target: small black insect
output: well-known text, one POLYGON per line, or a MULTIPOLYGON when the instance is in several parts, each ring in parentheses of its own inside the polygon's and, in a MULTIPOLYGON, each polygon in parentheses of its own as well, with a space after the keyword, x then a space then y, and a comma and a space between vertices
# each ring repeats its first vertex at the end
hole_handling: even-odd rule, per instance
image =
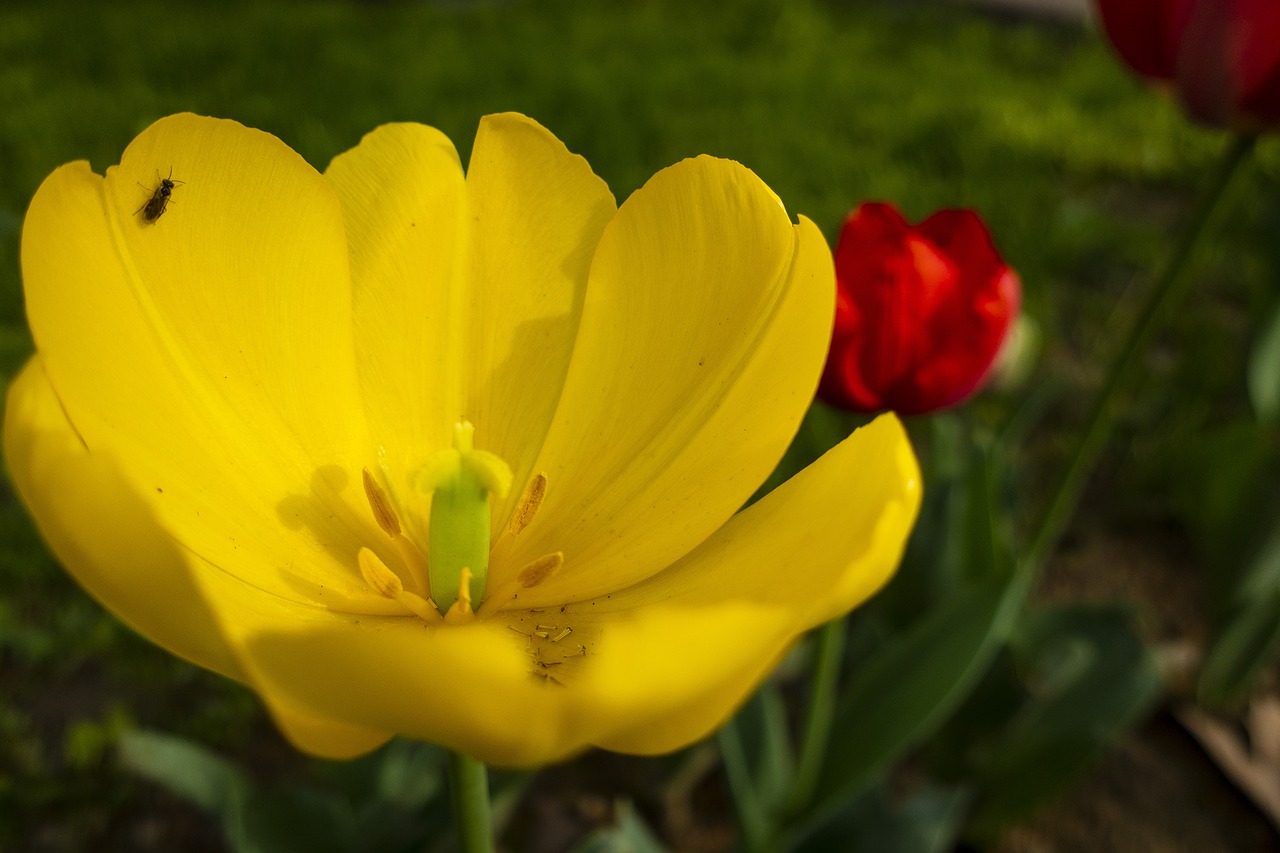
POLYGON ((172 180, 172 169, 170 169, 169 176, 160 180, 160 185, 155 188, 151 196, 134 214, 141 213, 145 223, 154 223, 164 214, 171 199, 172 190, 176 187, 186 182, 172 180))

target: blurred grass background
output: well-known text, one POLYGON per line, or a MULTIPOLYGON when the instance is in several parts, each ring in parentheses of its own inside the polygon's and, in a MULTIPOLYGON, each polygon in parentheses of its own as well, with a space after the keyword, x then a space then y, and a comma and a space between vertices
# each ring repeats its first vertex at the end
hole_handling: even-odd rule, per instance
MULTIPOLYGON (((1078 418, 1079 390, 1099 377, 1134 290, 1145 287, 1225 138, 1187 125, 1176 108, 1127 74, 1095 32, 1081 25, 990 15, 957 3, 788 0, 738 2, 442 2, 430 3, 236 3, 220 5, 7 3, 0 10, 0 367, 9 379, 32 350, 22 308, 19 244, 24 207, 45 175, 64 162, 85 158, 101 173, 153 119, 183 110, 233 118, 274 133, 320 169, 379 123, 415 119, 450 134, 465 162, 478 117, 513 109, 533 116, 581 153, 622 200, 658 168, 702 152, 737 159, 754 169, 788 205, 834 236, 845 214, 861 200, 892 199, 914 220, 946 205, 976 207, 1024 281, 1026 311, 1040 323, 1047 351, 1031 383, 1062 382, 1069 389, 1025 461, 1046 477, 1078 418)), ((116 770, 108 749, 121 729, 136 723, 188 736, 272 774, 300 772, 303 765, 275 736, 248 692, 189 667, 133 636, 76 588, 46 555, 17 500, 4 484, 0 493, 0 849, 160 849, 183 831, 153 819, 146 847, 146 821, 173 808, 170 797, 116 770)), ((1109 462, 1094 515, 1177 518, 1171 495, 1183 445, 1245 410, 1243 367, 1249 338, 1274 294, 1280 262, 1280 148, 1264 142, 1194 269, 1199 289, 1148 363, 1146 384, 1129 403, 1125 437, 1109 462)), ((987 411, 1008 412, 1022 391, 981 401, 987 411)))

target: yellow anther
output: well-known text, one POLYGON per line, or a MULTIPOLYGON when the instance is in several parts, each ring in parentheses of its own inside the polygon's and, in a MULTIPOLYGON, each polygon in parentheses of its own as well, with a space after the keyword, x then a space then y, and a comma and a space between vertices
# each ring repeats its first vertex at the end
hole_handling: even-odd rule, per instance
POLYGON ((364 581, 380 595, 389 599, 396 599, 403 591, 403 586, 399 577, 387 567, 383 561, 373 552, 365 546, 358 551, 358 562, 364 581))
POLYGON ((511 535, 517 535, 530 524, 538 512, 545 498, 548 480, 544 473, 538 473, 528 484, 509 522, 508 531, 511 535))
POLYGON ((376 522, 381 529, 389 536, 394 538, 400 536, 401 528, 399 520, 385 492, 367 469, 362 469, 363 484, 365 492, 376 522))
POLYGON ((523 588, 528 589, 539 585, 556 573, 564 562, 563 552, 554 552, 541 557, 524 567, 517 575, 517 581, 523 588))
POLYGON ((393 540, 403 560, 414 583, 423 594, 430 596, 428 563, 418 546, 405 537, 397 515, 386 492, 378 483, 368 469, 362 469, 362 477, 365 493, 377 525, 393 540))
POLYGON ((572 633, 572 628, 568 627, 564 627, 556 636, 549 638, 552 643, 559 642, 568 636, 572 633))
POLYGON ((370 549, 362 547, 358 552, 357 559, 363 578, 367 584, 383 597, 394 600, 407 610, 420 618, 429 625, 440 625, 443 620, 434 603, 430 600, 403 589, 403 585, 399 577, 387 567, 383 561, 370 549))
POLYGON ((542 583, 554 574, 564 564, 564 556, 562 552, 554 552, 543 556, 525 566, 517 575, 515 580, 506 583, 486 596, 477 614, 479 618, 486 618, 513 602, 522 590, 532 588, 542 583))

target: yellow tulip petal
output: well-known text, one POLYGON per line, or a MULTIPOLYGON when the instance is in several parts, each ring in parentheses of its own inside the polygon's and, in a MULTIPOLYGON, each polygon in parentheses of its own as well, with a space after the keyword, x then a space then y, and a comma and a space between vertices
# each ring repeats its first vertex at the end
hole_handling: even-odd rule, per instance
POLYGON ((385 744, 396 735, 392 732, 384 732, 357 725, 345 724, 299 712, 286 706, 275 696, 267 700, 268 708, 276 724, 289 740, 299 749, 315 756, 328 759, 341 760, 359 757, 385 744))
POLYGON ((711 732, 743 701, 802 633, 857 606, 882 586, 897 566, 919 507, 921 488, 918 467, 902 427, 894 416, 886 415, 859 431, 800 474, 743 512, 679 563, 636 587, 572 606, 555 617, 582 634, 597 633, 602 639, 592 650, 592 665, 573 686, 595 716, 613 716, 624 724, 597 744, 626 752, 655 753, 677 748, 711 732))
POLYGON ((540 514, 490 572, 501 580, 539 554, 563 550, 566 563, 555 579, 529 592, 529 605, 582 600, 633 584, 687 553, 735 512, 775 465, 795 431, 815 389, 829 339, 834 303, 834 276, 829 248, 818 229, 805 218, 793 226, 777 199, 752 172, 735 163, 702 156, 662 171, 625 203, 605 233, 596 256, 580 334, 560 406, 537 469, 548 474, 547 496, 540 514))
POLYGON ((164 493, 153 505, 162 523, 180 543, 252 583, 303 599, 359 609, 367 594, 353 557, 371 523, 360 492, 357 465, 370 456, 356 389, 346 248, 338 205, 323 179, 277 139, 232 122, 183 115, 162 119, 140 135, 103 179, 78 162, 55 171, 35 194, 23 228, 22 261, 28 318, 46 371, 70 420, 91 451, 112 455, 140 494, 164 493), (145 222, 136 209, 171 165, 176 185, 168 211, 154 223, 145 222))
MULTIPOLYGON (((468 212, 462 168, 452 143, 438 130, 414 123, 384 125, 365 136, 357 147, 336 157, 324 173, 341 202, 350 247, 359 374, 371 433, 380 448, 380 467, 390 489, 410 507, 411 477, 432 451, 448 446, 461 408, 463 347, 459 341, 466 323, 464 273, 468 212)), ((425 516, 406 515, 401 521, 425 543, 425 516)))
POLYGON ((576 688, 592 716, 615 720, 614 728, 593 742, 601 748, 633 754, 658 754, 678 749, 703 738, 721 726, 772 671, 799 634, 792 627, 792 617, 779 608, 763 607, 737 599, 697 608, 667 607, 635 612, 632 619, 609 619, 594 657, 595 666, 576 688))
POLYGON ((498 622, 429 628, 413 618, 351 617, 271 596, 219 573, 202 574, 205 595, 253 684, 299 749, 323 756, 342 755, 359 744, 362 731, 373 742, 382 731, 430 741, 500 766, 525 766, 559 759, 586 746, 592 730, 576 717, 570 692, 536 680, 522 638, 498 622))
POLYGON ((683 607, 715 604, 728 598, 784 608, 810 628, 854 608, 881 587, 895 571, 918 511, 923 489, 919 469, 905 430, 896 416, 888 412, 861 428, 794 477, 734 517, 701 546, 663 572, 594 606, 598 612, 633 609, 668 602, 683 607))
POLYGON ((191 555, 174 541, 142 496, 136 493, 109 456, 90 452, 69 423, 37 356, 30 360, 8 390, 4 428, 4 449, 14 486, 36 520, 41 534, 61 563, 98 600, 147 638, 202 666, 243 681, 244 676, 191 577, 191 555))
MULTIPOLYGON (((504 458, 521 482, 528 477, 556 403, 574 341, 592 252, 616 207, 605 183, 546 129, 522 115, 488 116, 481 122, 465 181, 452 143, 435 129, 413 124, 387 125, 366 136, 358 147, 336 158, 325 174, 341 198, 351 240, 362 385, 369 405, 371 425, 391 487, 418 513, 406 521, 421 539, 425 531, 425 502, 409 499, 411 478, 432 453, 450 446, 454 423, 463 418, 476 425, 478 447, 504 458)), ((517 495, 494 507, 496 527, 504 522, 517 495)))
POLYGON ((468 273, 472 338, 464 359, 470 369, 462 415, 476 426, 477 447, 497 454, 511 466, 517 486, 507 500, 494 506, 494 529, 505 524, 525 482, 533 473, 534 462, 555 411, 577 335, 592 257, 603 232, 617 210, 607 184, 593 173, 585 159, 569 152, 561 141, 534 120, 510 113, 482 118, 468 168, 467 189, 474 226, 468 273))

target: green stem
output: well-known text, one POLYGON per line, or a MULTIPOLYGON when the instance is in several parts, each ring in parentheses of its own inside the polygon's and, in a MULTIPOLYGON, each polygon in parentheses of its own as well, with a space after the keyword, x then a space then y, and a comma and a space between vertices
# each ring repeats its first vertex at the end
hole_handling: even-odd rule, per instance
POLYGON ((454 816, 460 840, 460 850, 464 853, 493 853, 494 849, 491 825, 491 819, 486 766, 482 763, 457 752, 450 752, 449 757, 449 776, 454 816))
POLYGON ((736 719, 730 719, 717 734, 717 740, 743 836, 743 847, 750 853, 762 853, 770 848, 770 829, 751 774, 738 730, 736 719))
POLYGON ((1186 293, 1186 263, 1233 176, 1254 147, 1256 136, 1234 135, 1184 229, 1174 251, 1143 304, 1135 324, 1112 363, 1104 384, 1096 398, 1085 429, 1078 440, 1067 469, 1036 528, 1036 533, 1023 557, 1022 566, 1030 571, 1040 565, 1057 543, 1075 511, 1088 476, 1105 446, 1112 427, 1116 397, 1137 364, 1137 357, 1144 352, 1160 322, 1186 293))
POLYGON ((808 805, 813 795, 824 760, 834 717, 836 704, 836 690, 845 644, 845 619, 838 619, 824 625, 817 633, 812 690, 804 729, 799 762, 786 808, 788 814, 797 814, 808 805))

